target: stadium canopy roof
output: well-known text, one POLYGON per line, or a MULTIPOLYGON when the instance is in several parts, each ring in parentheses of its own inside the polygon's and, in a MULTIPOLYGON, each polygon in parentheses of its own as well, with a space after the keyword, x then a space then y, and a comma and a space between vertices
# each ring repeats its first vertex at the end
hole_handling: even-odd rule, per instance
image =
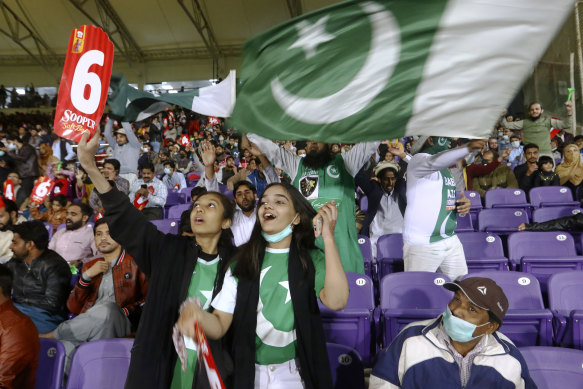
POLYGON ((32 82, 36 85, 58 85, 70 33, 75 28, 84 24, 98 25, 107 32, 115 45, 114 72, 124 73, 128 81, 140 84, 179 80, 197 80, 224 77, 230 68, 239 68, 241 60, 241 50, 245 40, 267 29, 292 17, 338 2, 333 0, 0 0, 0 83, 8 85, 25 85, 32 82))

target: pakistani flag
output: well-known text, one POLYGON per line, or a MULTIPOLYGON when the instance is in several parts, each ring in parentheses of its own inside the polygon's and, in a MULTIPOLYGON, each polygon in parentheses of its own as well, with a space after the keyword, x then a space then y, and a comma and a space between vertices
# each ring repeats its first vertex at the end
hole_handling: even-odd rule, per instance
POLYGON ((381 140, 409 135, 428 135, 482 137, 488 133, 544 52, 572 9, 575 0, 388 0, 358 1, 353 0, 337 4, 291 20, 264 33, 246 43, 237 100, 230 123, 243 132, 253 132, 272 139, 308 139, 329 142, 359 142, 369 140, 381 140))
POLYGON ((109 94, 107 102, 111 109, 111 116, 119 120, 129 122, 143 120, 173 105, 177 105, 201 114, 209 116, 229 117, 233 109, 235 99, 236 71, 231 70, 228 77, 218 84, 191 91, 157 96, 144 91, 138 90, 128 85, 124 76, 120 74, 112 74, 110 84, 111 93, 109 94))

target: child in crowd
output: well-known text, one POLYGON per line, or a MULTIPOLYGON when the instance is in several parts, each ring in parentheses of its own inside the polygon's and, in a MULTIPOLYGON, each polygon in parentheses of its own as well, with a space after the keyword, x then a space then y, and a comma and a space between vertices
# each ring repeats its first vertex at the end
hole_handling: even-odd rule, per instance
POLYGON ((257 219, 249 242, 243 246, 226 275, 222 290, 212 301, 213 313, 205 312, 195 301, 187 301, 177 323, 178 330, 187 336, 194 337, 194 323, 199 322, 209 339, 221 339, 232 326, 233 343, 231 352, 234 359, 234 388, 266 388, 274 376, 283 388, 332 388, 324 335, 317 302, 318 297, 329 309, 342 310, 348 299, 348 285, 334 237, 337 209, 333 201, 324 205, 317 214, 309 203, 295 188, 285 184, 274 183, 268 186, 259 200, 257 219), (315 238, 321 234, 324 239, 325 252, 316 249, 315 238))
POLYGON ((541 156, 538 161, 538 165, 539 169, 534 179, 534 187, 547 186, 559 186, 559 175, 553 171, 554 165, 552 157, 547 156, 541 156))
POLYGON ((47 197, 47 200, 44 202, 48 202, 46 211, 40 213, 38 205, 31 203, 29 205, 31 217, 37 220, 42 220, 52 224, 55 229, 61 224, 65 223, 66 216, 67 199, 63 193, 54 197, 52 201, 47 197))

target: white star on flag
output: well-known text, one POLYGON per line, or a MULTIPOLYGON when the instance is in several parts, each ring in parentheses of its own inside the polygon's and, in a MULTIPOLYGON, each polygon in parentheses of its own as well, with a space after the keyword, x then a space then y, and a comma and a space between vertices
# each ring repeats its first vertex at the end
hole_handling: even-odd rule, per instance
POLYGON ((291 299, 291 297, 289 287, 289 281, 283 281, 278 283, 287 290, 287 293, 285 303, 287 304, 291 299))
POLYGON ((201 290, 200 292, 206 299, 205 304, 204 302, 203 309, 205 310, 210 306, 212 295, 212 290, 201 290))
POLYGON ((325 30, 325 25, 329 17, 328 15, 319 19, 316 23, 312 24, 305 20, 298 23, 296 26, 300 38, 287 49, 297 48, 301 48, 305 51, 307 60, 316 55, 317 46, 333 39, 337 36, 327 33, 325 30))

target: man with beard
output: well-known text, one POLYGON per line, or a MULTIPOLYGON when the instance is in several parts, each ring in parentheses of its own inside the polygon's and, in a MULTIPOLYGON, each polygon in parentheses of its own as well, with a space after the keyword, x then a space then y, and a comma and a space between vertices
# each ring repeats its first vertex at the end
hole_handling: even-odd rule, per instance
MULTIPOLYGON (((306 156, 302 158, 278 146, 271 141, 254 134, 248 134, 249 141, 253 142, 266 156, 273 165, 288 174, 293 184, 311 203, 316 210, 331 200, 335 200, 338 210, 338 218, 335 230, 335 237, 345 272, 364 273, 364 264, 362 254, 358 244, 355 217, 355 185, 354 178, 358 172, 376 150, 380 142, 366 142, 358 144, 349 151, 334 155, 332 154, 330 145, 322 142, 306 141, 306 156)), ((319 237, 316 241, 317 246, 323 249, 323 240, 319 237)))
POLYGON ((0 263, 5 263, 10 260, 13 256, 10 246, 12 242, 13 236, 11 228, 12 226, 27 221, 23 216, 18 214, 17 204, 10 200, 6 199, 0 197, 0 263))
POLYGON ((529 115, 528 119, 511 122, 507 122, 505 118, 502 119, 502 127, 514 130, 523 130, 524 137, 523 140, 524 144, 533 143, 539 146, 539 151, 540 155, 547 155, 552 157, 552 150, 550 142, 550 132, 551 128, 563 130, 572 128, 572 102, 565 103, 565 107, 570 120, 565 121, 544 115, 544 110, 542 104, 538 102, 534 102, 530 104, 528 109, 529 115))
POLYGON ((68 300, 67 305, 70 312, 78 315, 73 319, 63 322, 53 331, 39 336, 57 339, 63 342, 67 350, 67 355, 70 356, 76 347, 85 342, 101 339, 127 336, 131 331, 132 327, 136 330, 148 286, 145 274, 139 270, 133 259, 109 234, 109 227, 103 218, 97 221, 94 228, 94 242, 102 256, 83 265, 82 274, 68 300))
POLYGON ((534 179, 538 170, 539 146, 531 143, 532 144, 525 144, 524 149, 524 155, 526 162, 522 164, 517 166, 514 170, 514 174, 518 182, 518 187, 528 193, 531 188, 534 187, 534 179))
POLYGON ((12 227, 14 236, 10 248, 15 255, 7 264, 14 276, 12 296, 15 307, 31 318, 40 333, 45 333, 53 330, 60 323, 65 320, 66 310, 65 305, 70 289, 71 273, 66 261, 58 254, 48 248, 48 232, 41 221, 29 221, 12 227))
POLYGON ((94 243, 92 228, 87 223, 93 211, 87 204, 80 203, 76 203, 70 205, 67 209, 66 223, 66 228, 58 230, 53 236, 49 244, 49 249, 54 250, 72 265, 77 265, 81 262, 86 262, 96 256, 97 250, 94 243))

